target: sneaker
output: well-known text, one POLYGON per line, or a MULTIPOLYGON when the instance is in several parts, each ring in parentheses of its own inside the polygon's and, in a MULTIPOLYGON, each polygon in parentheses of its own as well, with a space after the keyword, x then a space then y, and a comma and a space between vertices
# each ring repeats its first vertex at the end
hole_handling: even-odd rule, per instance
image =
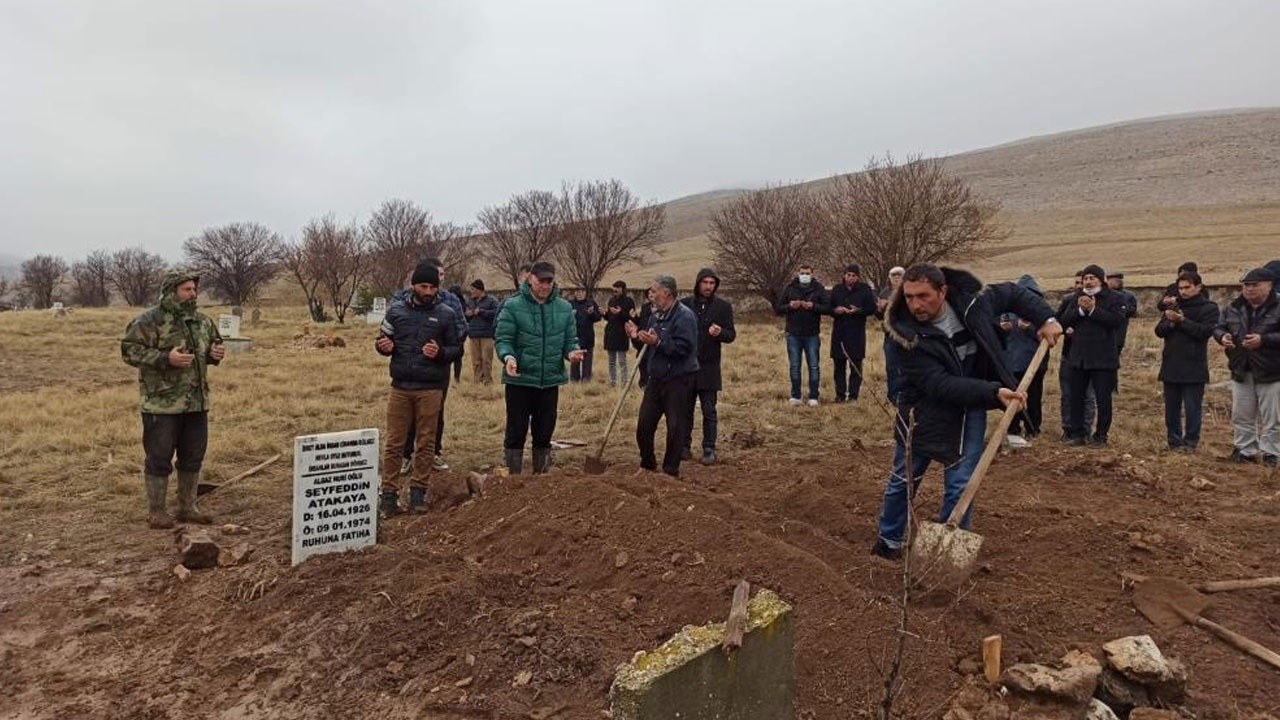
POLYGON ((887 560, 894 561, 902 560, 903 552, 901 548, 894 548, 890 546, 882 539, 878 539, 871 549, 871 555, 887 560))
POLYGON ((1237 449, 1234 449, 1228 459, 1229 461, 1237 463, 1253 463, 1257 462, 1257 456, 1246 455, 1237 449))
POLYGON ((403 476, 410 474, 412 470, 412 458, 403 458, 399 473, 402 477, 403 476))
POLYGON ((379 513, 381 518, 388 518, 400 514, 401 511, 398 502, 398 493, 393 491, 383 491, 380 493, 379 506, 379 513))
POLYGON ((693 459, 693 455, 690 448, 684 448, 681 453, 681 461, 689 461, 693 459))
POLYGON ((1280 456, 1265 454, 1262 457, 1262 464, 1269 467, 1276 467, 1280 466, 1280 456))
POLYGON ((1067 437, 1063 443, 1069 447, 1081 447, 1086 445, 1086 439, 1082 437, 1067 437))
POLYGON ((818 407, 819 403, 818 399, 812 398, 807 401, 807 405, 810 407, 818 407))
POLYGON ((1088 444, 1093 447, 1097 447, 1099 448, 1108 446, 1108 439, 1105 437, 1094 436, 1094 437, 1090 439, 1088 444))
POLYGON ((832 401, 836 404, 842 404, 846 402, 845 398, 840 396, 838 396, 832 401))
POLYGON ((436 471, 447 471, 451 468, 441 455, 435 455, 433 462, 432 469, 436 471))
POLYGON ((1011 449, 1024 449, 1030 447, 1031 443, 1023 437, 1019 435, 1011 435, 1013 434, 1007 436, 1006 441, 1011 449))
POLYGON ((715 463, 717 459, 715 450, 711 448, 704 448, 702 453, 701 462, 702 465, 711 465, 715 463))
POLYGON ((789 403, 792 406, 798 406, 802 404, 801 398, 790 398, 789 403))

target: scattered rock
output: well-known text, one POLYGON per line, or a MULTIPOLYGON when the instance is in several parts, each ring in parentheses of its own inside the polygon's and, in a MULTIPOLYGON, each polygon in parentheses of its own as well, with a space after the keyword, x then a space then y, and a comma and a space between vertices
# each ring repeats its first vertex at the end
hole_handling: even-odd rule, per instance
POLYGON ((194 530, 185 526, 178 528, 175 532, 182 565, 189 569, 203 569, 217 566, 220 552, 220 547, 213 540, 205 530, 194 530))
POLYGON ((1175 711, 1171 710, 1148 707, 1137 707, 1129 715, 1129 720, 1182 720, 1182 716, 1175 711))
POLYGON ((625 551, 619 551, 615 557, 614 563, 615 569, 620 569, 626 566, 629 561, 629 554, 625 551))
POLYGON ((1127 715, 1134 707, 1150 705, 1151 699, 1147 690, 1143 685, 1131 681, 1121 674, 1109 667, 1104 669, 1099 681, 1099 685, 1097 693, 1099 699, 1104 702, 1118 714, 1122 716, 1127 715))
POLYGON ((470 686, 474 680, 474 676, 468 676, 454 683, 454 686, 458 688, 465 688, 470 686))
POLYGON ((174 567, 172 571, 179 581, 184 582, 190 578, 191 572, 188 568, 181 564, 179 564, 174 567))
POLYGON ((956 671, 963 675, 977 675, 982 673, 984 668, 981 659, 973 656, 967 656, 960 659, 956 665, 956 671))
POLYGON ((1014 692, 1027 696, 1051 699, 1082 706, 1093 696, 1101 670, 1101 666, 1070 666, 1060 669, 1039 664, 1021 663, 1009 667, 1001 676, 1001 683, 1014 692))
POLYGON ((1217 484, 1202 476, 1194 476, 1189 483, 1193 489, 1204 491, 1212 489, 1216 487, 1217 484))
POLYGON ((519 687, 527 685, 532 680, 532 672, 528 670, 523 670, 516 674, 511 683, 513 687, 519 687))
POLYGON ((218 566, 224 567, 244 564, 250 559, 254 551, 253 547, 245 543, 241 543, 229 549, 225 548, 220 549, 217 561, 218 566))
POLYGON ((249 533, 249 529, 245 526, 233 524, 225 524, 220 527, 221 533, 225 535, 244 535, 249 533))
POLYGON ((390 661, 385 667, 386 672, 392 675, 397 676, 403 672, 404 668, 404 663, 397 661, 390 661))
POLYGON ((473 497, 483 496, 489 480, 488 475, 470 471, 467 480, 467 486, 470 493, 473 497))
POLYGON ((664 573, 660 576, 660 580, 665 583, 669 583, 674 581, 677 577, 676 571, 669 570, 664 573))
POLYGON ((1070 667, 1082 667, 1095 668, 1097 672, 1101 673, 1102 667, 1102 663, 1092 655, 1079 650, 1072 650, 1062 657, 1062 663, 1070 667))
POLYGON ((1104 644, 1103 649, 1109 665, 1129 679, 1144 685, 1148 685, 1168 682, 1174 679, 1174 673, 1168 662, 1149 635, 1124 637, 1104 644))
POLYGON ((1165 541, 1162 535, 1155 533, 1128 532, 1127 534, 1131 548, 1137 549, 1149 552, 1153 552, 1163 545, 1165 541))
POLYGON ((475 655, 469 653, 465 655, 464 660, 467 666, 474 666, 476 661, 475 655))
POLYGON ((1085 720, 1118 720, 1117 716, 1108 705, 1095 698, 1089 704, 1085 720))

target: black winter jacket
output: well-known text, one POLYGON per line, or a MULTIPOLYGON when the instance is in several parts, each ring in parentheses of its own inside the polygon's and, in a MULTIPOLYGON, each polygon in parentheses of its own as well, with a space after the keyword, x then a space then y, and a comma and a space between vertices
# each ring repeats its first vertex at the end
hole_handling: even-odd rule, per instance
POLYGON ((630 342, 625 329, 625 324, 633 319, 632 314, 636 308, 634 300, 625 293, 621 296, 611 295, 606 305, 604 339, 604 348, 608 351, 626 351, 630 349, 630 342), (606 311, 613 308, 618 308, 619 312, 615 314, 606 311))
POLYGON ((909 311, 901 293, 895 294, 887 311, 887 331, 900 348, 904 379, 898 402, 898 420, 895 424, 898 442, 905 442, 904 429, 913 410, 915 419, 912 452, 949 465, 965 452, 961 445, 965 412, 971 408, 997 408, 1001 406, 998 397, 999 387, 1017 388, 1017 380, 1001 358, 1001 346, 996 329, 1000 315, 1011 312, 1027 319, 1038 328, 1053 316, 1053 311, 1040 296, 1010 282, 983 286, 977 278, 962 269, 942 268, 946 280, 947 301, 961 319, 978 348, 967 373, 949 338, 931 323, 918 321, 909 311))
POLYGON ((1232 379, 1243 383, 1246 373, 1252 373, 1255 382, 1265 383, 1280 381, 1280 297, 1273 294, 1271 298, 1257 309, 1251 309, 1243 296, 1238 296, 1223 309, 1219 323, 1212 334, 1220 344, 1224 334, 1231 334, 1235 347, 1226 349, 1232 379), (1242 346, 1243 337, 1254 332, 1262 336, 1262 346, 1254 351, 1242 346))
POLYGON ((390 371, 392 387, 408 391, 442 389, 448 386, 450 378, 450 364, 462 355, 461 339, 457 331, 457 315, 452 309, 437 299, 421 304, 415 299, 411 298, 403 302, 393 303, 387 311, 381 324, 379 337, 390 337, 395 345, 390 353, 378 353, 391 356, 390 371), (423 353, 423 346, 433 339, 441 348, 436 358, 428 358, 423 353))
POLYGON ((468 311, 475 311, 473 315, 467 319, 468 325, 468 338, 493 338, 496 324, 496 318, 499 308, 498 302, 492 295, 486 294, 477 300, 468 299, 466 305, 468 311))
POLYGON ((603 316, 601 310, 594 299, 587 298, 581 301, 575 300, 569 301, 573 309, 580 348, 589 351, 593 351, 595 346, 595 323, 599 322, 603 316))
POLYGON ((657 331, 660 343, 649 348, 646 357, 648 378, 649 382, 667 380, 695 373, 699 370, 698 355, 698 323, 693 311, 677 301, 665 315, 654 308, 644 328, 657 331))
POLYGON ((1180 310, 1185 318, 1176 324, 1162 316, 1154 329, 1156 336, 1164 339, 1161 364, 1158 378, 1161 382, 1185 384, 1204 384, 1209 382, 1209 372, 1207 356, 1207 344, 1219 319, 1218 307, 1203 296, 1199 295, 1189 300, 1179 299, 1172 309, 1180 310))
POLYGON ((1127 339, 1127 334, 1130 320, 1138 315, 1138 300, 1135 294, 1122 288, 1114 291, 1121 298, 1124 306, 1123 321, 1116 333, 1117 343, 1118 350, 1123 350, 1127 339))
POLYGON ((1095 309, 1087 315, 1082 315, 1078 308, 1078 294, 1070 295, 1059 308, 1057 316, 1065 331, 1071 329, 1071 341, 1066 351, 1066 365, 1070 368, 1080 370, 1114 370, 1119 368, 1119 349, 1117 333, 1124 320, 1125 306, 1121 296, 1104 286, 1094 297, 1095 309))
POLYGON ((829 292, 829 311, 834 319, 830 345, 830 358, 837 359, 847 357, 854 360, 863 360, 866 354, 866 322, 868 317, 875 316, 877 308, 877 298, 874 291, 866 284, 860 281, 851 288, 839 281, 829 292), (854 312, 838 315, 834 311, 839 307, 852 308, 854 312))
POLYGON ((820 334, 821 316, 829 312, 829 295, 821 283, 813 278, 808 285, 801 284, 798 278, 794 278, 784 289, 781 297, 775 309, 777 314, 786 316, 786 334, 801 337, 814 336, 820 334), (813 302, 813 309, 791 309, 788 304, 794 300, 813 302))
POLYGON ((713 290, 711 298, 702 298, 696 294, 703 280, 708 277, 715 278, 717 290, 720 279, 710 268, 704 268, 699 272, 695 285, 695 294, 682 299, 681 303, 693 310, 698 322, 698 361, 699 367, 695 388, 699 390, 720 390, 722 386, 721 359, 723 345, 734 342, 736 335, 732 305, 726 300, 716 297, 713 290), (709 330, 712 324, 720 326, 722 332, 716 337, 710 337, 709 330))

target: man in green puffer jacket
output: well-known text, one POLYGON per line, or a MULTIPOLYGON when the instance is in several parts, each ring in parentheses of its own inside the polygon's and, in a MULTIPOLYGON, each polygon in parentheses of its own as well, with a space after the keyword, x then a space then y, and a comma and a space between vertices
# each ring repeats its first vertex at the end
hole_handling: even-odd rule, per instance
POLYGON ((160 303, 145 311, 130 322, 121 343, 121 353, 125 362, 138 368, 145 457, 145 483, 149 509, 149 526, 159 529, 172 528, 175 522, 166 512, 166 493, 175 453, 177 457, 179 507, 176 517, 180 521, 208 524, 213 520, 198 510, 195 503, 199 475, 207 445, 207 414, 209 406, 208 366, 220 364, 225 352, 220 334, 210 318, 196 310, 199 276, 193 273, 177 271, 169 274, 164 281, 160 303))
POLYGON ((525 439, 532 425, 533 471, 537 475, 549 470, 552 436, 556 425, 559 387, 569 382, 564 360, 574 363, 581 362, 585 354, 579 347, 573 310, 569 302, 560 297, 555 281, 555 266, 548 262, 534 263, 528 279, 520 284, 519 292, 506 300, 499 315, 495 332, 495 351, 504 366, 502 377, 506 406, 506 425, 504 439, 504 460, 512 475, 521 473, 525 439))

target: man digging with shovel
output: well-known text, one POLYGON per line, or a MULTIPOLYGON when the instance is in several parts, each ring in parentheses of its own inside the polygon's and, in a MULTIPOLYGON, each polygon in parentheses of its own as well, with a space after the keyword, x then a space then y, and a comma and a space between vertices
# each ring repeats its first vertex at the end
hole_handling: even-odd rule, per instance
MULTIPOLYGON (((1025 393, 1014 390, 1018 383, 1003 362, 996 330, 1000 315, 1013 312, 1038 327, 1038 337, 1053 346, 1062 332, 1051 309, 1039 295, 1009 282, 985 286, 967 271, 920 263, 907 269, 901 288, 887 310, 886 332, 902 347, 903 378, 895 427, 896 444, 892 472, 887 485, 879 521, 879 538, 871 550, 874 556, 892 560, 901 558, 910 507, 910 498, 931 461, 944 465, 944 493, 940 516, 944 523, 967 486, 983 452, 987 410, 1009 406, 1015 400, 1025 405, 1025 393), (911 485, 908 489, 906 437, 910 431, 911 485)), ((966 511, 959 527, 968 528, 970 519, 966 511)))

